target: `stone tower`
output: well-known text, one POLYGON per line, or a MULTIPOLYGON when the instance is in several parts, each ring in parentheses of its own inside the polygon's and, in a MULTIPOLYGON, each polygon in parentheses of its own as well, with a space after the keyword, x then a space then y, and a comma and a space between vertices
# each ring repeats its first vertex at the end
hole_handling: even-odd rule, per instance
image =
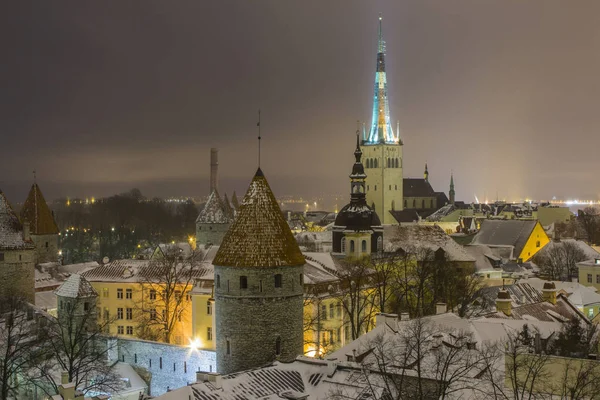
POLYGON ((217 190, 213 190, 203 209, 199 214, 196 220, 196 245, 220 245, 223 238, 228 230, 233 219, 233 213, 227 209, 217 190))
POLYGON ((276 360, 287 362, 294 360, 303 351, 303 268, 305 261, 264 175, 259 167, 242 201, 236 218, 226 235, 213 261, 215 272, 215 303, 217 370, 221 375, 262 366, 276 360))
POLYGON ((455 191, 453 178, 453 174, 451 173, 450 187, 449 192, 449 200, 450 204, 454 205, 455 203, 455 191))
POLYGON ((391 124, 387 94, 387 82, 385 66, 385 45, 382 32, 382 17, 379 16, 379 33, 372 119, 372 123, 369 133, 363 132, 363 150, 367 172, 366 187, 366 201, 368 205, 373 206, 384 224, 393 224, 397 223, 390 211, 403 209, 403 165, 402 142, 399 136, 399 131, 394 134, 391 124))
POLYGON ((31 238, 36 248, 36 264, 47 262, 54 262, 58 261, 58 237, 59 229, 38 185, 34 183, 22 208, 20 214, 22 223, 26 221, 30 223, 30 230, 31 238))
POLYGON ((337 214, 332 231, 333 253, 355 258, 366 256, 374 252, 383 250, 383 227, 377 214, 366 204, 365 185, 366 175, 361 161, 362 153, 359 143, 359 134, 357 131, 356 148, 354 152, 355 160, 350 177, 351 183, 351 201, 337 214))
MULTIPOLYGON (((35 301, 35 279, 34 275, 35 267, 35 247, 29 232, 29 222, 21 224, 9 203, 4 194, 0 190, 0 298, 8 296, 14 296, 21 297, 32 303, 35 301)), ((0 309, 2 302, 0 301, 0 309)))

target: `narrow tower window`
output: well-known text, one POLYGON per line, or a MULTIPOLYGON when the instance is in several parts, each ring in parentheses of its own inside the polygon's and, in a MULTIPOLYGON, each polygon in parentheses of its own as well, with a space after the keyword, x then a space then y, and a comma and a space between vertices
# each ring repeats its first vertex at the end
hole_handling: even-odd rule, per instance
POLYGON ((354 240, 351 240, 350 243, 350 253, 354 253, 355 251, 355 244, 354 240))
POLYGON ((345 253, 346 251, 346 239, 344 236, 341 240, 341 253, 345 253))
POLYGON ((363 253, 366 253, 367 251, 367 242, 366 240, 362 240, 362 244, 361 245, 362 249, 361 249, 363 253))
POLYGON ((277 274, 274 276, 275 286, 277 288, 281 288, 282 286, 282 276, 281 274, 277 274))
POLYGON ((281 355, 281 338, 278 336, 275 343, 275 351, 277 356, 281 355))
POLYGON ((240 276, 240 289, 247 289, 248 285, 247 278, 247 276, 240 276))
POLYGON ((231 355, 231 348, 230 341, 228 338, 226 341, 226 353, 227 355, 231 355))

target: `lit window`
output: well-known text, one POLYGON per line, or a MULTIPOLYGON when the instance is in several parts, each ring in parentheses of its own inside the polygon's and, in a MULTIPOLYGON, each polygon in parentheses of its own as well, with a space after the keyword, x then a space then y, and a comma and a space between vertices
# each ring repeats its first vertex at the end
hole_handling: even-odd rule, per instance
POLYGON ((103 297, 108 298, 109 296, 109 289, 107 288, 103 288, 102 291, 103 293, 103 297))
POLYGON ((212 327, 207 327, 207 340, 210 341, 212 340, 212 327))

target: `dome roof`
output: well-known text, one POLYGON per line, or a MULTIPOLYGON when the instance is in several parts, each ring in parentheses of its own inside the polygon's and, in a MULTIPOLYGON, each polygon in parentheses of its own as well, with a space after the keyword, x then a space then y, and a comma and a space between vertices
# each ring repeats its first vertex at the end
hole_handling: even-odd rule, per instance
POLYGON ((355 204, 351 203, 342 208, 342 209, 338 214, 335 220, 334 226, 343 227, 349 230, 361 231, 370 230, 374 227, 381 227, 381 222, 375 211, 365 204, 355 204))

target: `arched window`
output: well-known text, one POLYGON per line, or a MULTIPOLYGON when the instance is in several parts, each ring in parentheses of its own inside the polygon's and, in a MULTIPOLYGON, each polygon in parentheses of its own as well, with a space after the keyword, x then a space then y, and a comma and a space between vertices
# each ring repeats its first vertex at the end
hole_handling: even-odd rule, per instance
POLYGON ((374 168, 378 168, 378 160, 376 159, 374 159, 374 168))
POLYGON ((399 161, 397 157, 395 160, 395 167, 398 168, 399 168, 399 161))
POLYGON ((274 281, 276 289, 277 288, 281 288, 282 286, 282 276, 281 274, 276 274, 274 277, 274 281))
POLYGON ((362 249, 360 250, 364 253, 368 252, 367 251, 367 242, 366 240, 362 240, 361 247, 362 249))
POLYGON ((217 275, 216 278, 216 287, 219 288, 220 288, 221 284, 220 286, 220 275, 217 275))
POLYGON ((390 168, 390 158, 387 158, 386 162, 387 164, 387 168, 390 168))
POLYGON ((379 236, 377 239, 377 249, 378 251, 382 251, 383 249, 383 240, 382 236, 379 236))
POLYGON ((355 251, 355 244, 354 240, 350 240, 350 253, 354 253, 355 251))
POLYGON ((345 253, 346 251, 346 239, 344 236, 341 240, 341 253, 345 253))
POLYGON ((277 356, 281 355, 281 338, 278 336, 275 343, 275 352, 277 356))
POLYGON ((240 289, 247 289, 248 285, 247 276, 240 276, 240 289))

